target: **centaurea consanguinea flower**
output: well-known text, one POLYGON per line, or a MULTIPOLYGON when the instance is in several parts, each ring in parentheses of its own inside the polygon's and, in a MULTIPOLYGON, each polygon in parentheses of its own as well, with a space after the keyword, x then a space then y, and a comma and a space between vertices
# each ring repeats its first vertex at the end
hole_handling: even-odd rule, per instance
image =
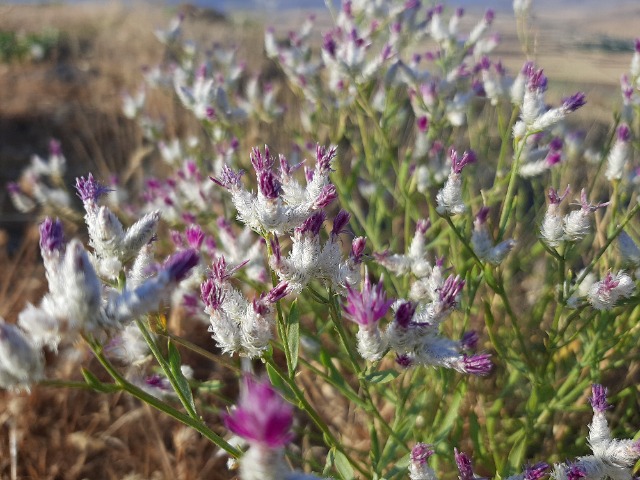
POLYGON ((409 470, 410 480, 436 480, 437 477, 433 469, 428 465, 427 461, 435 452, 432 447, 433 446, 423 443, 417 443, 412 449, 410 456, 410 461, 409 470))
POLYGON ((628 439, 617 439, 612 437, 605 414, 606 410, 610 408, 606 397, 607 391, 602 385, 594 384, 592 388, 592 396, 590 400, 593 410, 593 418, 589 428, 588 443, 593 453, 592 455, 578 457, 575 461, 554 465, 554 470, 551 475, 554 480, 603 480, 607 478, 616 479, 631 479, 633 466, 640 457, 640 441, 628 439))
POLYGON ((618 271, 614 276, 611 272, 608 272, 604 279, 593 284, 590 289, 588 295, 589 301, 594 308, 598 310, 611 310, 619 299, 624 298, 628 298, 632 296, 635 290, 635 284, 629 275, 622 271, 618 271))
POLYGON ((386 344, 380 334, 378 323, 385 315, 394 300, 386 298, 382 278, 378 284, 372 285, 369 279, 365 277, 363 288, 360 292, 347 285, 347 300, 344 308, 345 316, 359 325, 359 330, 357 334, 358 344, 358 351, 363 358, 373 361, 379 360, 385 352, 386 344))
POLYGON ((452 149, 450 153, 451 163, 451 170, 447 180, 444 186, 438 193, 436 197, 437 206, 436 210, 440 215, 447 216, 461 214, 467 210, 462 198, 462 186, 461 173, 463 168, 469 164, 475 162, 476 157, 474 151, 467 151, 460 157, 456 150, 452 149))
POLYGON ((563 194, 560 196, 554 188, 550 188, 548 193, 549 203, 541 227, 541 237, 544 242, 551 247, 555 247, 559 246, 564 237, 564 228, 563 219, 559 211, 559 205, 569 193, 570 188, 568 185, 563 194))
POLYGON ((238 403, 224 418, 224 423, 229 430, 245 439, 251 444, 256 444, 272 448, 282 448, 292 440, 293 436, 291 430, 293 423, 293 406, 285 401, 281 396, 270 384, 267 380, 257 380, 247 375, 243 382, 238 403))

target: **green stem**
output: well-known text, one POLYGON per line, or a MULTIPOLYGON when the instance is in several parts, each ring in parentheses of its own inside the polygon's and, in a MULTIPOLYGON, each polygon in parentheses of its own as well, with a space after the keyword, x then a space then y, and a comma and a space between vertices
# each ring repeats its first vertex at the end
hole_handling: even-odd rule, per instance
POLYGON ((205 425, 200 418, 193 418, 185 414, 165 403, 124 379, 116 369, 111 364, 102 353, 102 347, 95 342, 83 335, 84 339, 101 365, 113 379, 118 387, 142 401, 163 412, 197 431, 217 446, 224 450, 235 458, 239 458, 242 452, 228 443, 221 437, 205 425))
POLYGON ((509 181, 505 198, 502 207, 499 223, 499 229, 497 242, 500 242, 506 230, 507 223, 512 209, 512 204, 515 191, 516 180, 518 175, 518 170, 520 159, 526 143, 529 134, 526 134, 524 138, 520 142, 513 161, 509 175, 509 181))
POLYGON ((183 338, 168 332, 164 333, 160 334, 165 336, 177 344, 212 361, 237 373, 242 373, 242 371, 239 367, 219 356, 183 338))
POLYGON ((369 474, 360 464, 353 460, 331 431, 328 426, 309 402, 304 395, 295 382, 295 380, 282 372, 272 358, 264 356, 263 360, 278 376, 290 389, 298 401, 299 407, 306 412, 323 434, 330 447, 333 447, 344 455, 352 466, 367 478, 371 478, 369 474))
POLYGON ((200 418, 190 401, 185 397, 180 386, 174 376, 172 371, 159 348, 154 338, 150 334, 142 321, 136 318, 136 323, 156 360, 161 367, 165 375, 169 381, 175 393, 190 417, 198 421, 200 418))
POLYGON ((338 306, 336 302, 334 293, 330 292, 331 300, 332 298, 330 311, 332 321, 340 337, 342 343, 350 359, 353 369, 356 374, 362 391, 369 406, 368 410, 375 416, 385 431, 393 437, 404 450, 411 451, 404 441, 399 437, 394 430, 382 416, 374 403, 368 388, 370 387, 362 375, 362 370, 354 353, 355 349, 350 343, 346 331, 343 326, 338 306))

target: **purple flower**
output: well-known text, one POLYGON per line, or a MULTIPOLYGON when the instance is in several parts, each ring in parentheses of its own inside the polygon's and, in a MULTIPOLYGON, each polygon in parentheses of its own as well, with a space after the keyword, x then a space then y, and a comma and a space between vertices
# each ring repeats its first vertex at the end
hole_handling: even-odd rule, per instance
POLYGON ((171 386, 167 378, 157 374, 154 374, 144 379, 144 383, 149 387, 165 391, 171 391, 171 386))
POLYGON ((196 225, 192 225, 185 230, 185 234, 186 240, 189 246, 194 249, 199 249, 204 241, 204 233, 200 226, 196 225))
POLYGON ((494 10, 490 9, 488 9, 485 14, 484 17, 484 19, 487 24, 491 24, 495 18, 495 14, 494 10))
POLYGON ((439 301, 447 308, 451 308, 455 306, 457 302, 457 298, 459 294, 465 285, 465 281, 458 276, 450 275, 445 281, 443 285, 439 291, 439 301))
POLYGON ((544 476, 545 476, 550 465, 544 462, 540 462, 533 465, 529 465, 525 466, 524 473, 524 480, 538 480, 544 476))
POLYGON ((387 300, 382 279, 378 284, 372 285, 368 278, 365 279, 361 293, 347 286, 347 300, 344 309, 346 317, 362 326, 371 326, 377 323, 387 312, 393 302, 392 299, 387 300))
POLYGON ((285 281, 281 281, 280 283, 271 289, 265 298, 266 302, 273 304, 285 297, 290 291, 289 288, 289 283, 285 281))
POLYGON ((416 226, 416 235, 424 235, 430 227, 431 223, 430 219, 421 219, 417 221, 416 226))
POLYGON ((293 436, 290 431, 293 423, 293 407, 283 399, 267 381, 260 381, 246 375, 240 394, 239 402, 223 419, 227 428, 250 443, 254 443, 274 449, 282 447, 291 441, 293 436))
POLYGON ((562 108, 568 112, 573 112, 586 104, 585 95, 583 92, 578 92, 568 97, 564 98, 562 102, 562 108))
POLYGON ((422 116, 417 119, 417 125, 420 132, 424 133, 427 131, 429 124, 428 119, 426 116, 422 116))
POLYGON ((6 187, 8 192, 12 194, 18 194, 22 193, 22 189, 18 183, 16 182, 9 182, 6 187))
POLYGON ((527 85, 528 89, 532 92, 542 92, 546 91, 547 87, 547 78, 544 74, 542 69, 535 71, 534 72, 533 65, 530 70, 526 73, 529 73, 529 77, 527 85))
POLYGON ((404 302, 397 308, 395 316, 395 320, 400 326, 404 328, 408 328, 411 323, 413 317, 416 309, 417 305, 412 302, 404 302))
POLYGON ((362 259, 366 245, 366 237, 356 237, 352 242, 352 246, 350 256, 355 264, 360 264, 362 261, 362 259))
POLYGON ((567 465, 566 475, 568 480, 579 480, 587 476, 586 472, 582 466, 576 463, 567 465))
POLYGON ((64 247, 63 228, 62 223, 59 219, 53 220, 49 217, 46 217, 39 227, 40 237, 40 247, 43 252, 52 252, 55 250, 62 251, 64 247))
POLYGON ((476 222, 481 225, 485 224, 488 218, 490 211, 489 207, 483 206, 476 215, 476 222))
POLYGON ((55 156, 60 156, 62 155, 61 142, 55 139, 50 139, 48 147, 49 147, 49 151, 50 155, 55 156))
POLYGON ((96 181, 91 173, 89 173, 87 179, 83 177, 76 178, 76 189, 78 195, 85 204, 89 202, 95 203, 99 197, 109 192, 111 189, 101 185, 96 181))
POLYGON ((261 194, 265 197, 269 199, 273 200, 277 199, 280 193, 281 189, 281 185, 277 178, 271 170, 259 170, 258 173, 258 186, 261 194))
POLYGON ((567 186, 563 194, 559 195, 557 191, 553 188, 552 187, 549 189, 548 196, 550 203, 555 205, 559 205, 562 201, 570 192, 570 188, 571 187, 567 186))
POLYGON ((631 136, 631 132, 629 127, 627 124, 623 123, 618 127, 617 132, 617 139, 622 142, 627 142, 629 141, 631 136))
POLYGON ((225 297, 224 290, 215 283, 214 279, 208 277, 201 285, 201 297, 206 307, 212 310, 218 310, 222 306, 225 297))
POLYGON ((457 450, 457 448, 454 448, 454 455, 456 464, 460 473, 459 478, 461 480, 474 480, 474 475, 472 467, 471 459, 464 453, 457 450))
POLYGON ((599 384, 592 384, 592 396, 589 400, 594 411, 594 413, 601 413, 612 407, 607 402, 607 389, 599 384))
POLYGON ((476 155, 472 150, 466 151, 463 153, 462 157, 459 157, 457 151, 452 148, 450 152, 450 156, 452 164, 452 171, 457 174, 460 174, 463 168, 467 165, 476 161, 476 155))
POLYGON ((196 251, 192 249, 180 251, 171 256, 165 263, 163 267, 168 273, 172 281, 178 282, 186 277, 194 266, 198 264, 199 260, 199 257, 196 251))
POLYGON ((308 218, 298 227, 296 227, 295 232, 301 235, 309 233, 313 236, 319 235, 320 230, 326 218, 326 215, 324 211, 318 211, 313 214, 308 218))
POLYGON ((320 173, 325 173, 331 170, 331 163, 335 157, 337 152, 337 147, 333 146, 328 148, 317 144, 316 149, 317 170, 318 169, 320 173))
POLYGON ((422 465, 426 464, 427 460, 435 453, 431 445, 423 443, 417 443, 412 449, 410 456, 411 462, 422 465))
POLYGON ((219 180, 218 178, 210 177, 211 180, 218 185, 224 188, 229 189, 240 186, 241 178, 244 173, 245 172, 241 170, 236 172, 227 165, 226 164, 222 167, 222 171, 219 180))
POLYGON ((401 355, 397 354, 395 360, 398 365, 402 368, 408 369, 413 364, 413 360, 409 355, 403 354, 401 355))
POLYGON ((333 223, 332 236, 336 236, 342 233, 346 233, 345 229, 349 222, 351 217, 349 213, 344 210, 340 210, 334 219, 333 223))
POLYGON ((488 375, 492 369, 493 365, 490 359, 491 355, 489 354, 477 354, 479 355, 466 356, 466 354, 463 358, 463 367, 465 372, 471 374, 482 376, 488 375))
POLYGON ((461 348, 468 351, 475 350, 477 346, 479 339, 478 333, 472 329, 471 331, 465 332, 462 337, 460 341, 461 348))
POLYGON ((322 48, 333 58, 337 57, 336 56, 337 44, 333 36, 333 32, 329 32, 324 35, 323 40, 323 44, 322 48))
POLYGON ((324 208, 331 204, 337 197, 337 192, 335 187, 332 183, 324 186, 321 192, 315 201, 315 206, 318 208, 324 208))

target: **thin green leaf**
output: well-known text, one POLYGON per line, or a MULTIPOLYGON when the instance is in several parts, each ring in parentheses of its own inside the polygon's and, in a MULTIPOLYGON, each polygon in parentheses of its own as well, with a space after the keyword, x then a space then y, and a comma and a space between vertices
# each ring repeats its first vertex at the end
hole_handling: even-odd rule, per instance
POLYGON ((295 396, 289 387, 284 381, 280 375, 271 365, 267 363, 266 368, 267 374, 272 384, 282 395, 286 400, 294 404, 297 404, 297 400, 295 396))
POLYGON ((82 367, 81 371, 85 381, 90 387, 97 391, 104 393, 107 393, 113 390, 109 386, 103 383, 91 372, 87 368, 82 367))
POLYGON ((337 450, 335 450, 334 455, 334 460, 336 469, 341 478, 345 480, 355 480, 355 475, 353 469, 347 458, 344 454, 337 450))
POLYGON ((176 382, 176 385, 182 395, 188 402, 194 412, 196 409, 190 385, 187 379, 184 375, 181 368, 182 366, 180 353, 174 343, 168 340, 168 358, 170 371, 176 382))
POLYGON ((363 376, 363 379, 369 383, 380 384, 384 384, 392 381, 399 376, 399 372, 395 370, 384 370, 380 371, 375 371, 367 374, 363 376))
POLYGON ((290 362, 288 366, 288 373, 291 378, 294 376, 297 368, 299 353, 300 331, 300 316, 296 298, 292 304, 290 309, 286 329, 287 327, 287 344, 286 348, 288 348, 290 362))
POLYGON ((523 462, 527 444, 527 437, 526 432, 523 427, 518 433, 517 437, 511 450, 508 457, 507 462, 508 472, 504 473, 511 473, 519 471, 522 467, 523 462))

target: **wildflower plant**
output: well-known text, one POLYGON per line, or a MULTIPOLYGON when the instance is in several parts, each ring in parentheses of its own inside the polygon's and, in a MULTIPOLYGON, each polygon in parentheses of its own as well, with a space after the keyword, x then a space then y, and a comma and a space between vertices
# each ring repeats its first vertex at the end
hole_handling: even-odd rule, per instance
MULTIPOLYGON (((541 67, 527 60, 518 72, 510 73, 493 53, 499 38, 491 31, 495 13, 489 9, 463 33, 463 11, 411 1, 345 1, 333 12, 334 26, 319 33, 312 17, 283 42, 274 28, 265 30, 265 52, 282 74, 282 82, 270 81, 237 58, 237 49, 217 45, 208 51, 184 40, 183 17, 157 33, 168 63, 146 69, 144 93, 125 97, 124 110, 166 172, 145 178, 140 196, 116 210, 108 200, 115 189, 90 174, 77 178, 76 187, 84 212, 80 216, 63 184, 64 163, 59 145, 53 143, 49 161, 35 160, 9 192, 18 208, 36 207, 69 213, 46 217, 40 224, 40 248, 50 291, 36 305, 28 304, 14 323, 0 322, 0 381, 5 389, 35 388, 54 369, 44 361, 84 342, 113 381, 103 381, 87 367, 82 370, 86 384, 99 392, 125 391, 195 429, 231 458, 242 479, 323 478, 447 479, 456 464, 461 480, 480 478, 473 470, 513 480, 540 480, 553 462, 553 479, 629 479, 640 452, 636 440, 619 440, 605 420, 606 392, 600 384, 637 358, 638 201, 636 183, 639 55, 637 50, 622 84, 622 104, 594 166, 588 163, 570 119, 587 101, 581 91, 550 99, 549 80, 541 67), (148 91, 166 91, 192 114, 198 129, 183 138, 169 138, 145 106, 148 91), (186 349, 230 371, 241 387, 237 404, 201 393, 210 378, 181 363, 186 349), (594 455, 580 458, 583 445, 564 424, 581 408, 581 396, 592 382, 594 415, 588 440, 594 455), (64 221, 77 221, 84 216, 89 244, 65 237, 64 221), (259 148, 247 132, 265 132, 278 121, 279 139, 261 138, 259 148), (176 333, 176 316, 197 333, 198 343, 176 333), (282 91, 296 97, 295 109, 281 107, 282 91), (301 453, 298 444, 318 447, 301 453)), ((529 2, 514 2, 519 23, 527 21, 529 2)), ((633 396, 637 388, 624 384, 620 395, 633 396)))

